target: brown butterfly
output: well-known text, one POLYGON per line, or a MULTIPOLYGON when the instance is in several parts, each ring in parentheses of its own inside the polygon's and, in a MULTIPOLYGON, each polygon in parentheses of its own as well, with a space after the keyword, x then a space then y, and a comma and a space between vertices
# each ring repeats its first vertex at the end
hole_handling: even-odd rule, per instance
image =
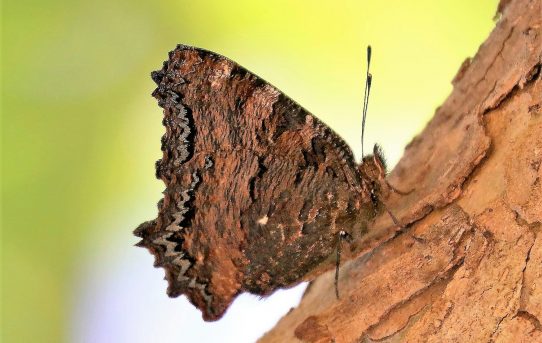
MULTIPOLYGON (((163 199, 158 202, 158 217, 139 226, 134 233, 143 240, 137 245, 147 247, 155 255, 155 265, 164 268, 169 285, 167 292, 172 298, 183 294, 202 311, 204 320, 218 320, 237 295, 245 291, 260 295, 268 295, 278 288, 289 287, 320 274, 334 264, 339 265, 341 239, 358 240, 367 230, 367 223, 374 217, 378 203, 378 193, 386 174, 384 161, 378 148, 358 166, 348 145, 327 126, 277 89, 229 59, 214 53, 180 44, 169 55, 161 70, 152 73, 152 77, 158 86, 153 95, 163 109, 166 132, 162 139, 163 158, 156 163, 156 176, 166 184, 163 199)), ((368 70, 363 115, 365 120, 371 77, 368 70)))

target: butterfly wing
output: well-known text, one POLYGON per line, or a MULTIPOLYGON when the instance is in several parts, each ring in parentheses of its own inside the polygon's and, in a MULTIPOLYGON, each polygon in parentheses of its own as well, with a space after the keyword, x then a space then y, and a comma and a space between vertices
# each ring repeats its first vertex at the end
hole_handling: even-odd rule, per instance
POLYGON ((349 230, 358 223, 363 207, 369 202, 351 151, 342 139, 320 121, 274 87, 227 58, 204 50, 179 45, 169 56, 162 69, 151 74, 158 86, 153 94, 164 111, 165 134, 162 138, 163 158, 156 163, 156 174, 166 185, 163 198, 158 205, 159 213, 157 219, 144 223, 135 232, 143 239, 140 243, 155 255, 156 265, 164 267, 169 284, 168 294, 174 297, 184 293, 202 312, 205 320, 219 319, 236 295, 245 290, 262 295, 270 293, 278 287, 290 286, 300 281, 334 253, 339 230, 349 230))

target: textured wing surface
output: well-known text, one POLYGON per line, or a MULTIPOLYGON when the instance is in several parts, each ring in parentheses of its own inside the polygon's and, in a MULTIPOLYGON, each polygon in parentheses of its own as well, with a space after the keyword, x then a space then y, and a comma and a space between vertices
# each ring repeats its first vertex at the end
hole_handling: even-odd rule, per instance
POLYGON ((147 247, 156 256, 156 265, 164 267, 169 285, 169 296, 187 295, 191 302, 201 309, 206 320, 219 319, 236 295, 245 290, 265 295, 277 288, 294 284, 335 251, 338 231, 349 224, 364 202, 360 176, 351 151, 342 139, 316 118, 271 85, 225 57, 193 47, 178 46, 169 56, 162 69, 151 74, 158 86, 153 95, 163 109, 166 132, 162 139, 163 158, 156 163, 156 174, 166 185, 163 199, 158 203, 158 218, 142 224, 135 233, 143 239, 140 245, 147 247))

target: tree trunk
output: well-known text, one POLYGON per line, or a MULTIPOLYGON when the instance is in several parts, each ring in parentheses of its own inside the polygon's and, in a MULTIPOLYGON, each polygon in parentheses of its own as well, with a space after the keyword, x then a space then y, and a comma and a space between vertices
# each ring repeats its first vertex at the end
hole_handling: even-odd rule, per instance
POLYGON ((337 301, 334 290, 334 270, 324 274, 311 283, 298 307, 292 310, 269 332, 261 338, 263 342, 542 342, 542 77, 542 0, 503 0, 499 5, 500 18, 494 30, 473 59, 466 59, 453 81, 454 90, 421 134, 407 146, 404 156, 389 177, 390 183, 401 190, 414 189, 407 195, 392 194, 383 200, 405 229, 395 227, 387 214, 379 215, 371 226, 369 238, 350 249, 366 253, 343 264, 339 282, 341 297, 337 301))

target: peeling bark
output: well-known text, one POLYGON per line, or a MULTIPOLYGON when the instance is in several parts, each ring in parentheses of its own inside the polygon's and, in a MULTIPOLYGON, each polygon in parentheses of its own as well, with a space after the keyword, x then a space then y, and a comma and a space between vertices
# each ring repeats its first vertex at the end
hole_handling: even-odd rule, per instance
POLYGON ((415 189, 407 195, 391 193, 385 202, 406 229, 397 228, 386 213, 378 216, 369 228, 368 238, 352 248, 352 252, 366 252, 363 256, 352 259, 341 270, 341 299, 335 299, 333 288, 333 271, 324 274, 311 283, 299 306, 283 317, 275 327, 261 338, 263 342, 542 342, 542 0, 511 0, 499 4, 500 18, 494 30, 473 58, 465 60, 453 81, 454 89, 422 133, 407 146, 404 156, 388 178, 397 189, 415 189))

